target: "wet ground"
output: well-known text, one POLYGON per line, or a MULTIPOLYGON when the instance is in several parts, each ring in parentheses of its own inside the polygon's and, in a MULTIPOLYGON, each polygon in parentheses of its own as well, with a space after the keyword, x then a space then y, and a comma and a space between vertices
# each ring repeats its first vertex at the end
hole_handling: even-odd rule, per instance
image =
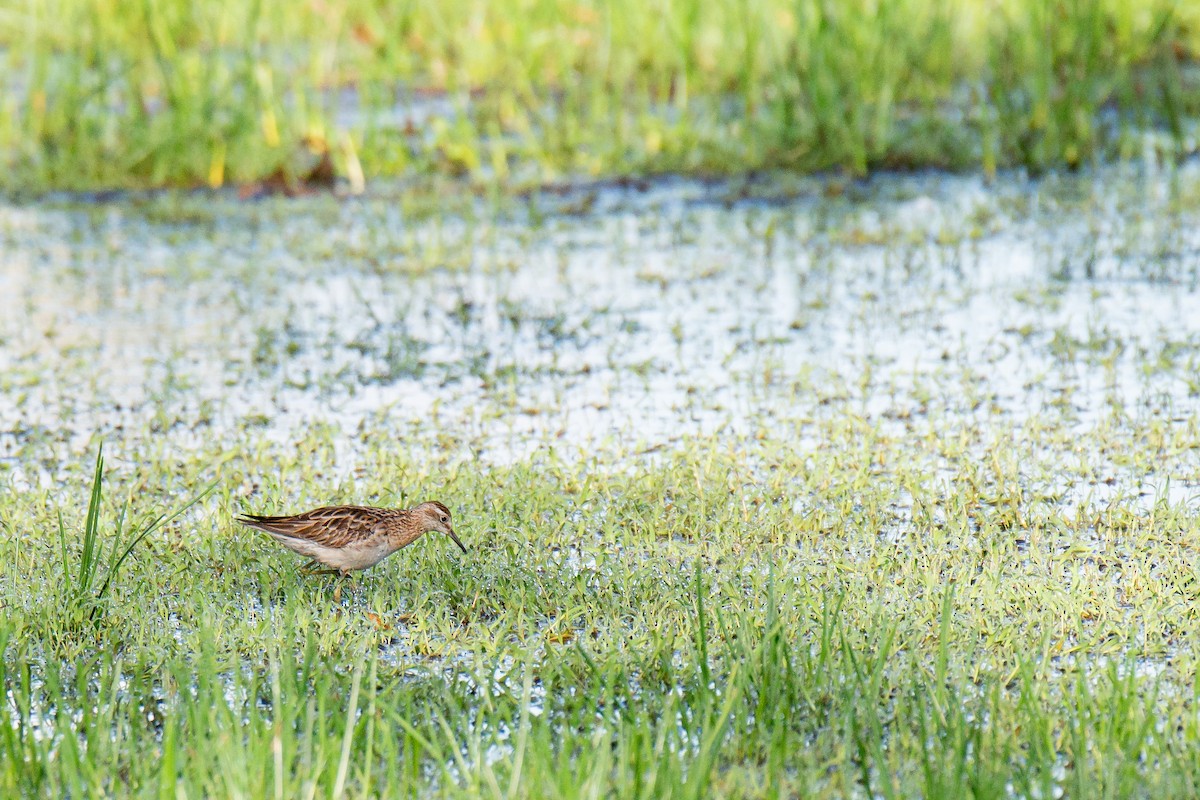
MULTIPOLYGON (((696 476, 698 504, 672 495, 691 475, 637 491, 596 491, 530 524, 510 509, 474 507, 473 559, 446 558, 445 543, 404 552, 406 567, 376 570, 342 600, 322 583, 278 580, 296 561, 228 521, 252 492, 230 485, 217 516, 232 530, 211 537, 204 522, 162 544, 171 570, 153 574, 157 609, 135 619, 184 652, 211 638, 207 620, 231 621, 231 648, 251 664, 264 652, 257 627, 333 631, 338 643, 359 626, 387 665, 418 682, 431 676, 469 694, 511 695, 532 717, 550 716, 547 688, 526 668, 574 639, 607 654, 659 635, 662 609, 690 608, 691 578, 710 536, 732 533, 711 567, 757 604, 766 576, 787 575, 794 591, 845 591, 849 607, 895 609, 911 642, 930 643, 945 585, 957 586, 963 636, 951 647, 973 671, 1043 638, 1054 679, 1084 660, 1162 676, 1158 699, 1188 698, 1195 672, 1190 647, 1194 602, 1191 515, 1154 516, 1158 500, 1189 503, 1200 487, 1200 188, 1196 165, 1163 175, 1118 169, 1050 179, 886 176, 864 183, 787 178, 719 183, 666 180, 643 186, 579 186, 516 200, 419 211, 398 187, 378 187, 366 196, 239 199, 231 194, 147 195, 96 203, 62 198, 0 207, 0 492, 81 479, 101 437, 113 462, 129 464, 143 451, 169 470, 171 452, 256 451, 256 475, 291 443, 332 442, 336 470, 352 482, 383 440, 420 461, 488 467, 539 458, 596 459, 609 476, 685 449, 697 440, 732 449, 758 438, 770 445, 746 455, 747 474, 696 476), (655 521, 648 531, 615 532, 640 516, 639 501, 655 521), (713 497, 726 506, 715 517, 696 506, 713 497), (771 474, 758 458, 775 458, 790 468, 771 474), (830 487, 812 474, 838 466, 830 487)), ((52 571, 5 587, 24 617, 37 621, 60 576, 52 571)), ((484 762, 508 759, 516 717, 471 724, 484 762)), ((52 528, 25 523, 43 547, 27 559, 55 558, 52 528)), ((265 502, 297 503, 298 478, 265 502)), ((187 497, 214 476, 185 475, 187 497)), ((672 643, 677 673, 691 656, 672 643)), ((68 492, 52 499, 80 517, 68 492)), ((678 739, 692 747, 693 733, 680 721, 678 739)), ((314 493, 339 482, 322 474, 314 493)))
MULTIPOLYGON (((972 424, 1042 415, 1059 427, 1091 427, 1114 415, 1189 420, 1200 392, 1200 258, 1200 171, 1194 166, 1165 175, 1115 169, 1084 177, 1006 178, 990 185, 971 177, 883 177, 864 183, 785 179, 720 184, 667 179, 647 186, 584 186, 446 215, 408 213, 399 186, 351 199, 326 196, 240 200, 230 194, 153 195, 96 203, 57 199, 0 207, 0 463, 16 487, 54 481, 54 463, 32 464, 18 457, 25 441, 55 442, 62 457, 82 455, 96 433, 136 448, 149 438, 170 447, 262 436, 286 442, 317 424, 342 432, 339 467, 353 468, 355 436, 392 437, 418 459, 435 451, 463 461, 510 462, 549 447, 568 459, 590 451, 653 452, 697 435, 780 436, 811 444, 814 419, 851 412, 901 431, 929 416, 972 424)), ((1195 475, 1179 475, 1171 491, 1187 493, 1195 475)))

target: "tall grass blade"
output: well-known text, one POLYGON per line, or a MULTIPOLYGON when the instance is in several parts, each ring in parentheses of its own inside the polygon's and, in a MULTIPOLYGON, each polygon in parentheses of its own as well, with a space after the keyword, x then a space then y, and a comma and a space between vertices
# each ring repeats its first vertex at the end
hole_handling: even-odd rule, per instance
POLYGON ((360 660, 353 675, 351 691, 346 711, 344 731, 339 761, 334 785, 330 796, 332 800, 339 800, 345 795, 345 786, 357 720, 359 694, 364 667, 364 663, 360 660))
POLYGON ((98 449, 84 531, 84 539, 78 583, 78 591, 81 595, 89 590, 93 582, 100 554, 97 547, 102 551, 103 545, 98 541, 100 509, 102 504, 103 460, 103 442, 98 449))

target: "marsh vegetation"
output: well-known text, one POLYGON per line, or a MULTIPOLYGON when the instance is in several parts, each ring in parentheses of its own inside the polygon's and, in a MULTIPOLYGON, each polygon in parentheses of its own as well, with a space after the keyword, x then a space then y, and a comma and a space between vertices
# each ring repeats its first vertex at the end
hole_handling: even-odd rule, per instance
POLYGON ((1170 161, 1194 152, 1200 81, 1193 62, 1200 46, 1200 6, 1168 0, 1017 0, 1000 4, 986 0, 691 0, 588 2, 573 0, 448 0, 432 3, 155 0, 151 2, 23 0, 0 13, 0 181, 10 189, 217 186, 266 180, 293 186, 338 174, 353 189, 378 176, 465 176, 476 185, 510 187, 635 173, 744 174, 749 170, 843 170, 856 176, 878 169, 942 168, 983 170, 1088 166, 1112 157, 1170 161))
POLYGON ((0 795, 28 797, 1193 797, 1200 793, 1197 636, 1200 349, 1199 7, 1162 0, 1034 0, 474 2, 28 0, 0 9, 0 482, 0 795), (333 503, 402 506, 433 498, 447 503, 470 554, 429 536, 352 580, 304 574, 296 557, 234 522, 236 514, 290 512, 333 503))
POLYGON ((976 796, 1185 796, 1195 792, 1196 450, 1197 244, 1200 216, 1194 167, 1158 176, 1113 167, 1093 177, 997 181, 929 176, 853 182, 834 194, 826 180, 664 182, 649 190, 613 187, 432 207, 403 193, 240 201, 232 196, 157 194, 98 205, 70 200, 0 209, 6 268, 0 310, 0 477, 0 641, 8 723, 0 740, 2 792, 22 796, 976 796), (301 574, 296 557, 232 522, 235 513, 345 502, 397 505, 436 496, 450 504, 470 555, 430 537, 350 582, 301 574), (82 618, 73 591, 92 531, 111 547, 122 508, 128 531, 186 503, 213 481, 215 490, 140 543, 82 618), (87 521, 99 444, 105 452, 99 510, 87 521))

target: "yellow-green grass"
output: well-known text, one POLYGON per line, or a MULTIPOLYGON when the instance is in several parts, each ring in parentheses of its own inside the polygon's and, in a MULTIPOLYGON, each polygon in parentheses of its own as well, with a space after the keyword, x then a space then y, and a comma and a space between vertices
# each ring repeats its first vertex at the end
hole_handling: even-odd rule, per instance
POLYGON ((1194 167, 1156 177, 1120 168, 1094 178, 998 181, 916 179, 780 186, 738 180, 703 191, 580 191, 475 209, 459 194, 457 215, 401 193, 344 202, 325 196, 249 203, 198 193, 4 207, 0 435, 0 659, 6 726, 0 726, 0 796, 447 796, 1188 797, 1196 795, 1198 417, 1194 167), (237 512, 284 512, 329 503, 405 504, 430 497, 449 504, 470 555, 430 536, 350 582, 302 574, 296 555, 233 522, 237 512), (119 558, 130 539, 216 482, 214 492, 119 558), (106 463, 99 507, 92 472, 102 438, 106 463), (569 390, 594 380, 607 390, 580 397, 569 390), (732 391, 704 381, 727 369, 732 391))
POLYGON ((432 537, 350 581, 303 575, 294 556, 231 521, 243 507, 344 495, 328 429, 296 445, 205 448, 183 455, 135 445, 123 467, 108 471, 101 536, 127 501, 131 516, 156 515, 219 474, 218 491, 134 551, 90 622, 81 625, 58 572, 57 512, 81 529, 91 466, 82 462, 53 489, 3 495, 0 588, 7 724, 0 739, 0 787, 11 796, 594 796, 1053 796, 1186 796, 1196 789, 1196 525, 1183 504, 1118 496, 1082 506, 1058 502, 1053 486, 1097 481, 1088 453, 1120 452, 1128 469, 1179 469, 1194 446, 1195 428, 1114 416, 1079 435, 1037 422, 963 428, 931 418, 898 435, 847 412, 818 422, 819 447, 802 451, 788 441, 692 442, 657 458, 610 452, 578 465, 543 457, 492 470, 410 462, 388 441, 358 444, 358 463, 368 465, 353 500, 390 499, 393 475, 450 503, 472 552, 466 557, 432 537), (264 496, 244 494, 265 475, 285 476, 264 496))
POLYGON ((778 168, 802 170, 935 167, 996 169, 1011 164, 1037 169, 1155 153, 1168 158, 1191 151, 1200 92, 1192 66, 1200 23, 1196 7, 1167 0, 1013 0, 1001 3, 987 0, 691 0, 588 2, 569 0, 451 0, 444 2, 165 0, 21 0, 0 11, 0 162, 8 189, 237 184, 276 175, 296 184, 327 154, 351 187, 377 177, 445 173, 505 187, 569 178, 658 172, 729 173, 778 168))

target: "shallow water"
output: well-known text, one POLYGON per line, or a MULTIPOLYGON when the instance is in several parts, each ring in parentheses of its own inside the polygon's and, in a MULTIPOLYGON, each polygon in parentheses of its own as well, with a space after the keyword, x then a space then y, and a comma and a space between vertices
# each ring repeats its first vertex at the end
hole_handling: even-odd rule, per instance
MULTIPOLYGON (((12 490, 48 485, 89 458, 97 435, 128 460, 147 447, 187 450, 216 440, 232 450, 261 438, 299 442, 317 424, 333 429, 338 471, 353 476, 363 436, 393 440, 416 459, 503 465, 552 448, 564 460, 600 452, 654 457, 701 435, 735 444, 756 435, 817 449, 822 422, 853 417, 907 442, 971 427, 995 440, 1032 419, 1066 432, 1149 419, 1193 425, 1200 386, 1200 167, 1159 175, 1112 169, 1094 175, 1029 181, 1012 175, 994 184, 954 176, 882 177, 863 184, 781 178, 747 183, 664 180, 648 187, 580 186, 493 208, 481 202, 467 215, 408 214, 392 186, 352 200, 327 196, 243 201, 230 194, 154 195, 97 203, 58 199, 0 206, 0 481, 12 490)), ((1142 505, 1192 499, 1200 482, 1198 457, 1175 458, 1168 474, 1122 465, 1105 453, 1086 451, 1095 480, 1035 487, 1062 505, 1122 496, 1142 505)), ((485 674, 464 650, 444 659, 419 656, 406 632, 399 629, 383 660, 420 680, 432 673, 519 697, 527 690, 511 659, 485 674)), ((900 488, 894 514, 877 533, 898 548, 923 535, 900 488)), ((604 569, 584 540, 552 555, 564 572, 604 569)), ((492 734, 485 761, 505 756, 508 729, 492 734)), ((1169 655, 1138 661, 1139 674, 1157 675, 1169 661, 1169 655)), ((544 688, 529 684, 529 714, 542 712, 544 688)), ((791 499, 801 510, 823 500, 806 496, 791 499)), ((1081 558, 1077 579, 1098 581, 1081 558)), ((689 573, 693 563, 681 547, 678 567, 689 573)), ((1116 568, 1104 574, 1114 586, 1126 579, 1116 568)), ((266 614, 251 597, 247 614, 266 614)))
POLYGON ((1162 176, 1113 169, 1085 177, 983 181, 951 176, 883 177, 859 185, 785 179, 736 184, 667 180, 645 187, 581 186, 495 209, 480 203, 469 216, 406 215, 392 186, 353 200, 324 196, 243 201, 231 195, 152 195, 96 204, 58 199, 0 207, 0 453, 16 487, 55 480, 55 467, 15 457, 33 438, 67 445, 61 458, 83 454, 96 433, 136 450, 149 433, 174 448, 261 435, 286 443, 317 423, 342 432, 338 467, 349 474, 355 460, 352 433, 395 438, 417 458, 449 453, 453 460, 506 463, 550 447, 567 459, 589 451, 652 452, 695 436, 781 435, 811 445, 813 420, 850 412, 901 431, 931 413, 971 422, 1050 415, 1062 426, 1093 426, 1119 406, 1126 415, 1191 416, 1200 389, 1198 264, 1200 209, 1196 165, 1162 176))

